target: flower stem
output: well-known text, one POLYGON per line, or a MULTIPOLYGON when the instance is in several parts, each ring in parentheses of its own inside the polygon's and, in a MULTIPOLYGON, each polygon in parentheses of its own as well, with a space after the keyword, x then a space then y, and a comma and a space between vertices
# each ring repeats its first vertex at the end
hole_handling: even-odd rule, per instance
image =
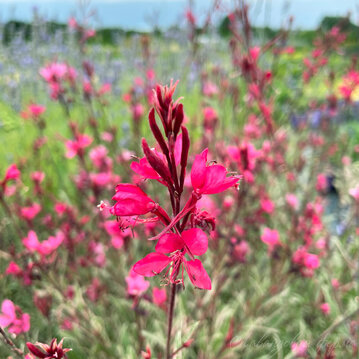
POLYGON ((16 346, 12 341, 6 334, 2 327, 0 327, 0 333, 3 338, 4 341, 10 348, 19 358, 23 358, 24 356, 24 354, 22 350, 16 347, 16 346))
POLYGON ((170 359, 171 357, 171 336, 173 320, 174 307, 175 303, 176 288, 176 284, 174 282, 171 286, 170 300, 168 310, 168 326, 167 335, 166 354, 166 359, 170 359))

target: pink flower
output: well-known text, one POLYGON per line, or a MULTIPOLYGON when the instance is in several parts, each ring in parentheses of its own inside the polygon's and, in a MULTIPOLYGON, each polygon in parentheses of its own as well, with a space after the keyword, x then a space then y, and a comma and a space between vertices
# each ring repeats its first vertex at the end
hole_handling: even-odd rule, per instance
POLYGON ((111 90, 112 88, 110 83, 104 83, 98 91, 98 95, 101 96, 107 93, 111 92, 111 90))
POLYGON ((112 173, 106 172, 103 172, 99 173, 91 173, 90 175, 90 179, 93 186, 99 188, 104 187, 114 182, 113 179, 114 178, 112 173))
POLYGON ((304 264, 307 268, 311 269, 315 269, 319 267, 320 264, 318 256, 314 254, 306 253, 304 257, 304 264))
POLYGON ((76 19, 74 17, 70 17, 68 21, 68 26, 73 29, 76 29, 78 25, 76 19))
POLYGON ((20 209, 20 213, 21 217, 25 219, 30 221, 35 218, 42 208, 40 204, 36 203, 33 203, 32 205, 28 207, 24 207, 20 209))
POLYGON ((274 203, 267 197, 265 197, 260 200, 260 204, 263 211, 270 214, 271 213, 273 212, 275 208, 274 203))
POLYGON ((161 176, 154 170, 148 162, 145 156, 139 160, 139 162, 132 162, 130 167, 133 171, 147 179, 153 179, 160 180, 161 176))
POLYGON ((210 107, 206 107, 204 108, 203 109, 203 115, 206 122, 213 123, 218 117, 218 116, 214 108, 210 107))
POLYGON ((8 266, 6 270, 5 274, 10 275, 12 275, 17 276, 22 274, 22 271, 20 267, 15 262, 11 261, 8 266))
POLYGON ((31 230, 31 231, 28 232, 28 236, 22 240, 23 243, 26 248, 31 252, 36 252, 43 256, 49 255, 53 252, 60 246, 64 239, 64 235, 60 232, 59 231, 55 237, 51 236, 46 240, 42 242, 39 242, 38 238, 35 232, 31 230))
POLYGON ((37 249, 38 253, 44 256, 48 255, 55 251, 62 243, 64 240, 64 236, 62 232, 58 232, 55 236, 51 236, 46 240, 42 241, 37 249))
POLYGON ((261 240, 266 244, 268 245, 269 252, 273 250, 275 246, 281 245, 279 238, 279 234, 277 230, 273 230, 269 228, 265 227, 261 236, 261 240))
POLYGON ((243 263, 246 262, 247 256, 249 254, 250 250, 250 248, 248 244, 245 240, 241 240, 239 243, 234 246, 233 254, 237 260, 238 258, 238 260, 243 263))
POLYGON ((299 202, 295 194, 288 193, 285 197, 286 199, 287 204, 294 210, 296 210, 298 208, 299 202))
POLYGON ((334 278, 331 280, 331 283, 334 289, 338 289, 340 287, 340 283, 338 279, 334 278))
POLYGON ((213 83, 209 81, 206 81, 203 86, 203 94, 206 96, 211 97, 217 94, 218 94, 219 91, 217 86, 213 83))
POLYGON ((32 118, 37 118, 46 111, 46 107, 41 105, 36 104, 32 104, 28 106, 28 110, 32 118))
POLYGON ((145 292, 149 287, 150 283, 144 279, 142 275, 137 274, 132 268, 129 274, 126 278, 127 288, 127 293, 132 296, 139 296, 145 292))
POLYGON ((316 248, 321 249, 319 250, 324 250, 326 248, 327 244, 326 240, 324 239, 326 238, 319 238, 316 242, 315 244, 316 248))
POLYGON ((169 282, 174 283, 183 282, 183 271, 186 270, 192 283, 198 288, 211 290, 211 281, 200 260, 194 259, 194 255, 198 256, 202 255, 207 251, 208 245, 208 240, 206 235, 200 228, 193 228, 183 232, 181 236, 174 233, 167 233, 160 237, 156 246, 156 252, 148 254, 147 256, 139 261, 133 266, 133 270, 138 274, 149 277, 154 276, 160 273, 170 264, 170 269, 166 274, 170 273, 168 277, 169 282), (189 262, 185 257, 186 253, 192 258, 189 262), (180 272, 182 266, 181 279, 176 279, 180 272), (170 254, 169 256, 164 254, 170 254))
POLYGON ((38 238, 36 234, 33 230, 31 230, 28 232, 28 236, 23 239, 22 242, 25 247, 31 252, 35 252, 39 248, 40 242, 39 244, 38 238))
POLYGON ((88 39, 89 38, 94 37, 96 35, 96 31, 93 29, 89 29, 85 31, 84 36, 84 40, 88 39))
POLYGON ((66 75, 68 68, 67 64, 61 63, 52 63, 47 66, 43 68, 41 68, 39 72, 42 77, 48 82, 57 81, 61 79, 66 75))
POLYGON ((85 148, 89 146, 92 142, 92 138, 89 136, 85 134, 78 134, 75 140, 70 140, 66 141, 65 145, 67 149, 66 156, 66 157, 70 159, 76 156, 76 155, 83 156, 83 152, 85 148))
POLYGON ((359 202, 359 185, 349 190, 349 194, 358 202, 359 202))
POLYGON ((327 180, 326 175, 322 173, 317 176, 316 190, 319 192, 325 192, 327 190, 328 184, 327 180))
POLYGON ((330 313, 330 305, 327 303, 323 303, 320 305, 320 309, 324 315, 329 315, 330 313))
POLYGON ((1 309, 0 320, 0 326, 4 327, 8 327, 8 332, 17 335, 29 331, 30 327, 30 318, 29 314, 23 313, 19 307, 15 306, 13 302, 9 299, 5 299, 2 303, 1 309))
MULTIPOLYGON (((123 246, 125 238, 131 238, 133 234, 131 229, 131 228, 122 227, 118 221, 113 221, 109 220, 104 223, 104 226, 106 231, 111 237, 111 244, 115 249, 119 249, 123 246)), ((128 222, 128 226, 130 226, 131 222, 128 222)), ((137 233, 134 233, 135 237, 137 233)))
POLYGON ((308 345, 307 341, 304 340, 299 343, 294 342, 294 343, 291 344, 291 349, 293 353, 294 356, 298 358, 305 358, 307 355, 308 345))
POLYGON ((106 147, 102 145, 98 145, 100 146, 95 147, 89 152, 89 156, 91 160, 95 167, 99 169, 103 167, 104 167, 108 168, 112 166, 112 161, 111 159, 107 157, 108 153, 108 151, 106 147))
POLYGON ((196 21, 196 19, 193 13, 189 8, 186 12, 186 18, 188 22, 192 25, 195 25, 196 21))
POLYGON ((160 307, 165 305, 167 300, 166 288, 162 288, 162 289, 154 287, 152 292, 153 298, 153 303, 160 307))
POLYGON ((10 180, 15 180, 19 178, 20 176, 20 172, 17 167, 16 164, 11 164, 6 171, 5 177, 4 178, 2 182, 3 183, 5 183, 9 181, 10 180))
POLYGON ((91 95, 93 91, 93 89, 90 81, 86 80, 83 83, 83 91, 85 95, 91 95))
POLYGON ((66 204, 64 203, 59 202, 54 205, 54 209, 58 216, 62 216, 66 211, 68 208, 66 204))
POLYGON ((39 184, 43 181, 45 177, 45 173, 44 173, 40 171, 36 171, 31 173, 31 179, 35 182, 39 184))
POLYGON ((90 284, 87 289, 86 292, 87 297, 93 302, 96 302, 99 298, 103 290, 103 287, 100 282, 98 278, 95 277, 90 284))
POLYGON ((137 103, 133 105, 131 109, 133 118, 137 121, 138 120, 142 117, 144 113, 144 109, 142 104, 141 103, 137 103))
POLYGON ((111 132, 106 132, 106 131, 101 134, 101 139, 106 142, 112 142, 114 137, 113 134, 109 133, 111 132))
POLYGON ((207 161, 208 149, 205 149, 201 154, 196 156, 194 162, 192 166, 191 175, 191 179, 192 185, 195 191, 199 194, 213 194, 221 192, 227 189, 236 185, 238 181, 238 176, 233 176, 227 177, 227 171, 225 167, 221 165, 213 165, 207 166, 207 161))
POLYGON ((106 263, 106 256, 104 246, 102 243, 98 243, 94 241, 91 241, 89 244, 89 251, 93 256, 93 263, 99 267, 104 267, 106 263))
POLYGON ((253 47, 249 49, 249 51, 250 55, 253 60, 253 61, 257 61, 258 58, 261 50, 260 47, 256 46, 257 47, 253 47))
POLYGON ((213 131, 215 128, 216 123, 218 119, 218 116, 215 110, 211 107, 205 107, 203 110, 204 124, 204 128, 208 131, 213 131))
POLYGON ((228 146, 227 151, 230 157, 237 163, 239 170, 243 175, 244 179, 251 184, 254 180, 253 172, 255 168, 257 158, 259 157, 259 153, 256 149, 252 144, 248 142, 244 142, 239 146, 228 146))
POLYGON ((118 216, 128 216, 143 215, 148 213, 154 210, 156 206, 155 202, 144 192, 137 186, 132 184, 123 183, 116 186, 116 194, 112 198, 116 203, 111 209, 110 211, 113 215, 118 216))

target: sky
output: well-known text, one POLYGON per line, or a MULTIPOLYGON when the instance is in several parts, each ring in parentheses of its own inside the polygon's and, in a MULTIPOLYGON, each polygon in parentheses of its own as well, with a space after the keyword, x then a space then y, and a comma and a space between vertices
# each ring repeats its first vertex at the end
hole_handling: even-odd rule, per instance
MULTIPOLYGON (((149 30, 156 22, 162 29, 179 22, 183 18, 183 14, 187 8, 188 0, 80 0, 84 2, 90 2, 92 8, 96 10, 97 16, 96 27, 122 27, 128 29, 149 30)), ((352 21, 358 24, 359 16, 359 0, 247 0, 251 7, 251 17, 256 26, 267 26, 278 28, 289 15, 294 15, 294 28, 311 29, 316 28, 322 18, 327 15, 332 16, 345 15, 350 11, 352 15, 352 21)), ((36 6, 40 14, 44 15, 47 19, 65 22, 70 16, 79 12, 79 0, 0 0, 0 21, 7 21, 14 18, 25 21, 31 21, 34 6, 36 6)), ((199 19, 207 11, 211 0, 192 0, 195 4, 195 12, 199 19)), ((223 0, 224 6, 226 9, 231 0, 223 0)))

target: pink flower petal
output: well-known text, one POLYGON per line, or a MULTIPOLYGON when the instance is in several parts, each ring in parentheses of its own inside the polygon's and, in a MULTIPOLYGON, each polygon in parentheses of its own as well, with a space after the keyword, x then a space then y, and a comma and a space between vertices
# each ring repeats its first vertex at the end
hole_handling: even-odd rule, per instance
POLYGON ((149 277, 154 276, 160 273, 171 261, 166 255, 159 253, 151 253, 136 263, 133 267, 133 271, 141 275, 149 277))
POLYGON ((198 259, 197 259, 190 261, 186 261, 185 266, 190 279, 193 285, 195 285, 197 288, 210 290, 211 288, 211 280, 208 275, 203 266, 201 261, 198 259))
POLYGON ((157 252, 165 254, 166 253, 171 253, 181 249, 184 247, 184 243, 182 238, 177 234, 173 233, 166 233, 159 239, 155 248, 157 252))
POLYGON ((207 235, 199 228, 193 228, 183 232, 182 235, 183 240, 186 244, 193 255, 197 255, 198 256, 202 255, 207 251, 208 247, 208 242, 207 235))
POLYGON ((194 162, 192 166, 191 175, 191 179, 192 185, 194 189, 202 188, 204 184, 205 179, 206 165, 208 149, 205 149, 201 154, 196 156, 194 162))
POLYGON ((218 187, 224 182, 226 175, 227 172, 225 167, 220 165, 213 165, 206 168, 206 173, 205 182, 202 189, 202 193, 210 194, 214 193, 218 193, 217 188, 218 187))

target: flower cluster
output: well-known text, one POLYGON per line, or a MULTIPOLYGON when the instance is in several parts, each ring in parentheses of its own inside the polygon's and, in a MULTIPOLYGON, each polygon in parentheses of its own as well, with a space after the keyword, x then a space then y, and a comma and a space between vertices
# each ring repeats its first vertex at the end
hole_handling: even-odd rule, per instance
MULTIPOLYGON (((154 106, 149 114, 149 124, 157 143, 157 148, 150 148, 146 140, 142 139, 142 147, 145 156, 131 165, 132 170, 144 179, 156 180, 167 188, 172 209, 172 215, 163 207, 150 197, 137 185, 129 183, 122 183, 116 186, 116 192, 112 199, 116 202, 109 210, 112 214, 130 223, 141 223, 160 222, 164 227, 161 233, 149 239, 157 240, 155 251, 147 255, 133 266, 133 271, 138 274, 149 277, 154 276, 164 271, 168 267, 164 275, 165 282, 175 284, 179 283, 184 284, 184 272, 185 270, 194 286, 201 289, 211 289, 211 281, 200 259, 194 257, 204 255, 208 247, 208 239, 206 234, 202 229, 198 228, 199 222, 192 219, 200 217, 201 213, 197 205, 202 196, 222 192, 238 183, 239 176, 227 176, 227 171, 224 166, 208 162, 208 148, 194 158, 190 176, 192 192, 181 209, 181 205, 185 182, 189 151, 190 141, 187 129, 183 124, 184 116, 183 105, 172 99, 177 83, 171 83, 169 87, 157 85, 154 95, 154 106), (155 110, 161 121, 163 131, 158 127, 155 116, 155 110)), ((207 211, 204 217, 209 217, 207 211)))

